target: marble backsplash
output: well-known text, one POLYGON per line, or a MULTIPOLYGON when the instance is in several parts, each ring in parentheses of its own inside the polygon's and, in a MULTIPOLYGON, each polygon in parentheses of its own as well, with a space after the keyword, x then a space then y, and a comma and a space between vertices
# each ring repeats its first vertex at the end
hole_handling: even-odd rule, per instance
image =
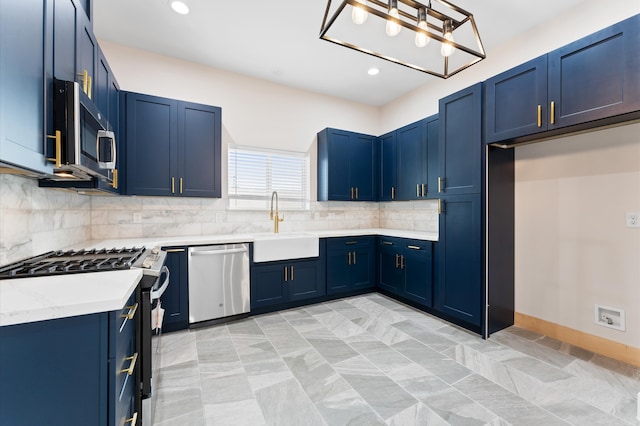
MULTIPOLYGON (((36 180, 16 175, 0 174, 0 265, 83 242, 90 239, 139 238, 170 236, 272 232, 273 226, 267 211, 233 210, 227 208, 227 199, 121 196, 87 196, 68 191, 38 188, 36 180)), ((386 203, 364 202, 312 202, 309 211, 282 211, 286 219, 280 225, 280 232, 289 232, 367 228, 384 228, 436 232, 438 228, 437 202, 433 200, 386 203)))
POLYGON ((39 188, 35 179, 9 174, 0 174, 0 265, 13 262, 25 258, 85 241, 91 237, 91 197, 68 191, 39 188))

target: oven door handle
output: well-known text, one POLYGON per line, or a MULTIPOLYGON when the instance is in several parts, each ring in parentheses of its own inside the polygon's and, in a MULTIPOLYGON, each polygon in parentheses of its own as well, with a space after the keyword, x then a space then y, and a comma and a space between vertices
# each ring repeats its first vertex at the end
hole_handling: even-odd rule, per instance
POLYGON ((166 275, 165 279, 159 288, 154 290, 153 287, 151 293, 150 291, 150 296, 151 300, 155 300, 160 298, 165 291, 169 284, 170 272, 167 266, 163 266, 161 270, 160 274, 165 273, 166 275))

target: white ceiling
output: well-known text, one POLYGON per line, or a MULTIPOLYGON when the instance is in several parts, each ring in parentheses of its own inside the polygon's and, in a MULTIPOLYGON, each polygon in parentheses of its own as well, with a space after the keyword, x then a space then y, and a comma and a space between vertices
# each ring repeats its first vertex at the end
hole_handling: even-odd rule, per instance
MULTIPOLYGON (((435 77, 321 40, 318 36, 327 2, 323 0, 188 0, 191 11, 189 15, 179 15, 172 11, 167 0, 94 0, 94 31, 99 39, 142 49, 302 89, 325 94, 375 106, 381 106, 430 81, 435 77), (375 77, 367 75, 367 70, 374 65, 382 71, 375 77)), ((586 0, 523 1, 503 0, 454 0, 454 4, 473 13, 487 55, 507 40, 586 0)), ((462 72, 474 72, 472 68, 462 72)))

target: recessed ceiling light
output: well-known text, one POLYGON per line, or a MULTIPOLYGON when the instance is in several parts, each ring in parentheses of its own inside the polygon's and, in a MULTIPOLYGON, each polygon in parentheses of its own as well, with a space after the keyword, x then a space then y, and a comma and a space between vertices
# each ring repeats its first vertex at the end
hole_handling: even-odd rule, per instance
POLYGON ((183 0, 170 0, 170 3, 171 7, 176 13, 181 14, 188 14, 189 12, 189 8, 185 1, 183 0))
POLYGON ((373 67, 368 70, 368 74, 372 76, 376 75, 381 71, 377 68, 373 67))

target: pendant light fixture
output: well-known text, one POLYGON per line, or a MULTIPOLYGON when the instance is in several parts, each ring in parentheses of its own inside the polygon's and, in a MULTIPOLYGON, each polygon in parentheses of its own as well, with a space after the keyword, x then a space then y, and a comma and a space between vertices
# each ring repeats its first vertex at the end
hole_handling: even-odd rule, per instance
POLYGON ((446 0, 431 0, 426 4, 413 0, 328 0, 320 33, 321 39, 426 73, 446 79, 487 57, 484 50, 473 15, 446 0), (384 32, 379 24, 373 23, 364 24, 368 19, 384 22, 384 32), (410 33, 411 39, 401 33, 403 28, 410 33))

